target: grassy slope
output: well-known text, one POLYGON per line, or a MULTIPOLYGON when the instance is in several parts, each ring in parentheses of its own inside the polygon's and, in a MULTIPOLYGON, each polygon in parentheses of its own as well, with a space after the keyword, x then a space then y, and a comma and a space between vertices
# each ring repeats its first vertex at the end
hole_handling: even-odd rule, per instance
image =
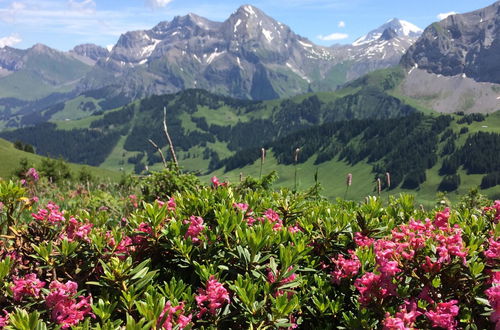
MULTIPOLYGON (((345 177, 347 173, 353 173, 354 178, 353 185, 349 190, 347 197, 358 199, 373 193, 375 185, 373 181, 372 166, 363 161, 352 167, 341 161, 333 160, 317 166, 313 164, 315 155, 310 160, 297 166, 299 188, 305 188, 314 184, 314 173, 318 170, 318 177, 324 188, 324 195, 331 199, 345 196, 345 177)), ((239 121, 247 121, 256 118, 268 118, 275 106, 279 105, 281 100, 266 101, 264 108, 252 113, 243 113, 225 106, 215 110, 200 106, 192 117, 205 117, 209 124, 217 124, 234 125, 239 121)), ((441 164, 440 159, 434 168, 427 170, 427 180, 415 193, 418 201, 427 206, 435 202, 437 193, 436 189, 443 178, 437 174, 441 164)), ((116 169, 122 168, 128 172, 133 170, 133 165, 126 162, 128 158, 138 153, 123 150, 124 136, 113 151, 102 165, 103 168, 116 169)), ((195 147, 187 152, 178 152, 178 159, 185 170, 199 170, 203 171, 207 168, 209 160, 203 159, 203 148, 195 147)), ((276 185, 281 186, 293 187, 295 170, 293 166, 279 165, 270 154, 264 165, 263 173, 267 173, 273 170, 277 170, 280 178, 276 185)), ((456 121, 451 124, 451 128, 458 133, 462 127, 467 126, 470 133, 484 131, 500 133, 500 111, 488 116, 485 122, 458 125, 456 121)), ((216 175, 234 182, 239 180, 240 171, 244 175, 259 176, 260 166, 260 160, 252 165, 226 173, 222 169, 205 175, 201 178, 207 182, 212 175, 216 175)), ((448 194, 452 200, 480 184, 483 175, 468 175, 460 171, 462 184, 456 192, 448 194)), ((362 88, 358 85, 351 85, 334 93, 328 92, 314 93, 321 101, 330 102, 340 97, 358 92, 362 88)), ((402 96, 396 88, 389 93, 428 115, 436 115, 434 111, 428 108, 423 101, 402 96)), ((365 77, 362 84, 375 86, 381 84, 387 75, 398 70, 388 69, 375 72, 365 77)), ((206 144, 213 150, 217 151, 221 159, 232 155, 225 143, 218 142, 206 144)), ((88 127, 91 120, 85 119, 59 123, 59 127, 65 129, 88 127)), ((189 131, 198 129, 188 116, 181 117, 184 128, 189 131)), ((313 94, 311 93, 293 97, 292 101, 299 103, 313 94)), ((494 187, 484 192, 492 196, 497 192, 494 187)), ((465 142, 466 134, 457 141, 459 145, 465 142)), ((160 169, 162 164, 155 164, 149 169, 160 169)), ((404 192, 400 189, 394 189, 391 193, 404 192)), ((102 117, 94 116, 92 120, 102 117)), ((441 143, 438 148, 443 148, 441 143)), ((164 148, 165 153, 169 152, 164 148)))
MULTIPOLYGON (((26 158, 30 164, 36 165, 40 163, 43 157, 15 149, 11 143, 0 138, 0 177, 7 178, 11 176, 15 168, 17 168, 21 159, 26 158)), ((118 180, 120 176, 120 173, 107 169, 75 164, 68 164, 72 173, 78 173, 84 166, 88 169, 94 177, 105 178, 109 178, 113 180, 118 180)))

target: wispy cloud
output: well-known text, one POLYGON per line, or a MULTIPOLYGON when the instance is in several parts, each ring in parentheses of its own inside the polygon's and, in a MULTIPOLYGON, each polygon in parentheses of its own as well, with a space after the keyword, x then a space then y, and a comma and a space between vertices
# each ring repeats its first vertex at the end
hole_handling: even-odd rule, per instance
POLYGON ((448 16, 457 14, 456 12, 452 11, 451 12, 443 13, 438 14, 437 17, 440 20, 446 19, 448 16))
POLYGON ((318 35, 317 38, 323 41, 334 41, 346 39, 350 36, 349 35, 344 33, 331 33, 333 34, 325 35, 318 35))
POLYGON ((145 2, 147 6, 153 8, 153 9, 166 7, 167 5, 173 1, 174 0, 146 0, 145 2))
POLYGON ((15 34, 12 34, 12 35, 5 37, 0 38, 0 48, 2 48, 6 46, 13 46, 21 42, 22 40, 19 35, 15 34))
MULTIPOLYGON (((138 23, 137 17, 147 13, 140 13, 131 9, 127 10, 114 11, 108 10, 96 10, 96 3, 92 0, 69 0, 65 2, 65 5, 61 5, 60 1, 52 0, 26 0, 22 1, 13 2, 6 7, 0 9, 0 20, 5 23, 20 27, 24 29, 32 29, 38 32, 62 33, 67 34, 93 36, 100 35, 117 36, 128 30, 146 28, 142 24, 138 23)), ((147 12, 147 8, 143 10, 147 12)))
POLYGON ((346 25, 345 21, 339 21, 338 26, 340 28, 345 28, 346 26, 346 25))

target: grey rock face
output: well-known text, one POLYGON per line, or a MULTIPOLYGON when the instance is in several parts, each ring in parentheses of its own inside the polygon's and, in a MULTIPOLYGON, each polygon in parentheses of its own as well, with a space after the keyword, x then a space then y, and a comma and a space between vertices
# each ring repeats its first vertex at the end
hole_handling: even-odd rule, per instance
MULTIPOLYGON (((360 46, 338 47, 321 47, 296 34, 287 26, 275 20, 254 6, 246 5, 241 7, 224 22, 214 22, 193 14, 175 18, 169 22, 162 22, 150 30, 128 32, 122 35, 109 55, 98 60, 95 68, 80 85, 81 90, 104 87, 112 79, 121 86, 124 93, 133 97, 157 93, 175 92, 187 88, 199 88, 239 98, 266 99, 294 95, 309 91, 311 87, 327 81, 338 65, 346 61, 358 63, 368 59, 368 62, 354 66, 338 84, 344 83, 345 79, 357 77, 369 71, 398 63, 401 55, 408 46, 408 42, 388 43, 386 48, 395 47, 396 55, 389 55, 371 56, 378 39, 360 46), (383 64, 379 66, 381 56, 383 64)), ((402 39, 408 38, 400 22, 391 21, 389 25, 399 31, 398 37, 402 39)), ((323 84, 323 89, 334 90, 338 85, 323 84)))
POLYGON ((449 76, 463 74, 477 81, 484 82, 500 83, 500 0, 491 6, 465 14, 452 15, 441 21, 430 25, 424 32, 422 36, 408 51, 402 58, 401 63, 408 67, 416 66, 429 72, 449 76))
POLYGON ((109 51, 107 49, 97 45, 93 44, 81 44, 83 45, 79 45, 75 46, 71 52, 80 56, 84 56, 94 61, 100 60, 98 59, 106 57, 109 55, 109 51))
POLYGON ((21 50, 13 48, 7 46, 0 49, 0 67, 3 69, 11 72, 20 70, 23 66, 23 56, 25 55, 26 51, 21 50))

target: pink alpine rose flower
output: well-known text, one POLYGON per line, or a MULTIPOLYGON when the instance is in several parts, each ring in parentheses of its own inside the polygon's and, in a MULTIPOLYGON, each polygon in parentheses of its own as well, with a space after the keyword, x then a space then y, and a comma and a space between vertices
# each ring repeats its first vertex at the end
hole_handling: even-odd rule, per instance
POLYGON ((332 277, 332 281, 336 284, 340 284, 341 280, 345 278, 351 278, 358 274, 358 272, 361 266, 359 259, 353 250, 349 250, 350 258, 346 258, 340 254, 336 259, 332 258, 332 261, 335 265, 335 270, 331 273, 332 277))
POLYGON ((8 312, 4 310, 3 313, 4 311, 4 317, 0 316, 0 329, 2 329, 8 325, 8 322, 9 316, 8 312))
POLYGON ((198 293, 195 297, 198 307, 200 311, 197 315, 198 318, 202 318, 207 312, 213 316, 215 316, 220 308, 222 308, 226 303, 230 303, 229 293, 219 281, 212 275, 209 279, 206 284, 206 289, 198 289, 198 293))
POLYGON ((184 302, 182 302, 177 306, 173 307, 170 301, 168 301, 159 317, 157 322, 160 328, 168 330, 172 330, 174 327, 178 326, 179 329, 183 329, 188 326, 192 319, 192 313, 187 316, 183 315, 184 313, 184 302))
POLYGON ((65 329, 77 324, 87 316, 95 316, 90 312, 92 311, 90 297, 81 296, 77 298, 75 297, 78 287, 76 283, 71 281, 66 282, 65 284, 57 281, 52 281, 49 287, 52 292, 46 296, 46 305, 51 311, 51 316, 54 321, 61 325, 63 329, 65 329))
POLYGON ((202 217, 196 216, 192 216, 191 215, 190 220, 185 220, 184 222, 185 224, 189 224, 189 227, 185 235, 186 239, 189 236, 194 243, 195 243, 200 241, 199 236, 201 232, 205 229, 204 221, 203 221, 202 217))
POLYGON ((456 328, 457 323, 455 319, 459 312, 459 307, 455 305, 459 302, 456 300, 450 300, 452 301, 438 303, 435 309, 429 311, 425 313, 426 317, 432 322, 432 327, 438 327, 447 329, 451 329, 451 330, 456 328))
POLYGON ((45 286, 45 282, 40 281, 34 273, 32 273, 27 275, 23 278, 14 279, 14 285, 12 289, 13 293, 13 297, 15 301, 20 301, 25 296, 39 297, 41 289, 45 286))

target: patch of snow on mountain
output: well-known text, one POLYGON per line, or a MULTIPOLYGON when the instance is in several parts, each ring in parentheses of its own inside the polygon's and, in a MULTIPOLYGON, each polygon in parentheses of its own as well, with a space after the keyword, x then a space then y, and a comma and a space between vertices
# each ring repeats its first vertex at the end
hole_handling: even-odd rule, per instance
POLYGON ((207 59, 207 64, 211 64, 212 61, 216 58, 224 53, 225 53, 225 51, 219 52, 217 52, 217 48, 214 53, 210 54, 210 55, 207 59))
POLYGON ((267 29, 262 29, 262 33, 263 33, 268 42, 271 42, 273 39, 271 31, 265 30, 267 29))
POLYGON ((141 53, 141 57, 148 57, 152 54, 156 47, 162 40, 157 39, 153 39, 153 44, 148 45, 142 48, 141 53))
POLYGON ((240 25, 242 21, 240 20, 242 19, 238 19, 234 26, 234 33, 238 32, 237 31, 238 26, 240 25))
POLYGON ((252 7, 248 5, 244 7, 245 11, 246 11, 251 15, 256 15, 256 14, 252 7))
POLYGON ((310 48, 314 46, 313 45, 306 43, 303 42, 299 40, 297 41, 304 47, 310 48))

